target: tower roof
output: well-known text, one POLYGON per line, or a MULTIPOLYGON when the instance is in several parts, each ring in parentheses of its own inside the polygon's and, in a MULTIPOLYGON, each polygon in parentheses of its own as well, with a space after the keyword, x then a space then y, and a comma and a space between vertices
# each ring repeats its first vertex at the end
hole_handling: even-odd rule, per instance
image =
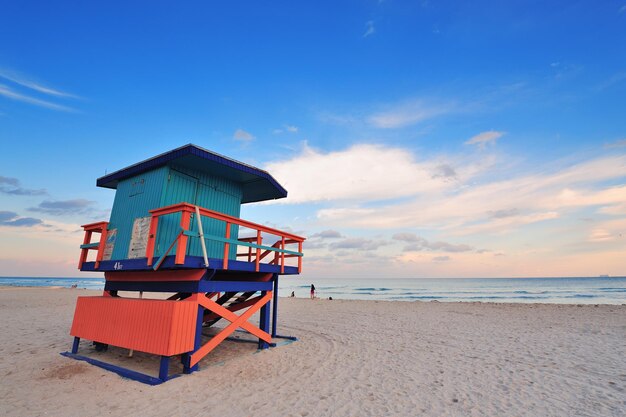
POLYGON ((99 178, 96 186, 107 188, 116 189, 119 181, 129 178, 165 165, 174 164, 231 180, 241 185, 243 193, 242 203, 256 202, 287 197, 287 192, 268 172, 244 163, 226 157, 192 144, 188 144, 137 163, 99 178))

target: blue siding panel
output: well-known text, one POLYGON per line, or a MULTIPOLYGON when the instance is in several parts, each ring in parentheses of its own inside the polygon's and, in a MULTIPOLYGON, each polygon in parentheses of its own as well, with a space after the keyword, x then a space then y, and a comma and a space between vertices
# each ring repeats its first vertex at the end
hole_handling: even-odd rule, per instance
MULTIPOLYGON (((179 166, 173 166, 172 169, 188 175, 197 178, 199 182, 197 190, 195 203, 189 202, 193 204, 239 218, 242 194, 241 186, 233 181, 209 175, 205 173, 192 170, 179 166)), ((221 221, 211 219, 204 217, 202 221, 203 230, 206 235, 210 235, 225 236, 225 223, 221 221)), ((206 241, 208 256, 211 258, 223 258, 224 243, 218 242, 206 241)), ((188 254, 195 256, 202 256, 202 252, 201 245, 198 238, 191 238, 188 247, 188 254)), ((231 237, 235 239, 238 235, 238 225, 231 225, 231 237)), ((236 247, 232 246, 229 252, 229 258, 235 259, 236 253, 236 247)), ((194 215, 192 219, 192 225, 191 230, 197 231, 197 222, 194 215)))
MULTIPOLYGON (((193 204, 239 218, 243 195, 242 186, 236 182, 183 166, 174 165, 161 167, 121 181, 117 184, 117 190, 111 214, 109 229, 117 228, 117 237, 111 260, 127 259, 133 225, 136 218, 149 216, 149 210, 183 202, 193 204)), ((180 231, 180 214, 170 214, 160 217, 155 250, 155 257, 161 256, 175 240, 180 231)), ((202 220, 204 234, 225 237, 225 222, 206 218, 202 220)), ((224 243, 206 240, 207 250, 209 258, 223 258, 224 243)), ((199 239, 191 237, 188 242, 187 255, 203 256, 199 239)), ((231 225, 231 238, 236 239, 238 235, 238 225, 231 225)), ((231 245, 228 258, 236 259, 236 247, 231 245)), ((189 228, 193 231, 197 231, 197 224, 194 214, 189 228)), ((175 254, 176 244, 168 254, 175 254)))
POLYGON ((109 223, 109 230, 117 229, 117 235, 115 244, 112 255, 112 259, 119 260, 127 258, 134 220, 139 217, 145 217, 150 215, 149 210, 160 207, 163 184, 166 179, 167 171, 167 167, 163 167, 152 171, 146 172, 139 175, 120 181, 116 193, 109 223))
MULTIPOLYGON (((177 171, 173 169, 169 169, 166 181, 165 193, 162 199, 162 206, 167 206, 180 203, 196 204, 196 196, 198 183, 198 179, 177 171)), ((156 249, 156 256, 161 256, 169 247, 179 234, 181 229, 180 224, 181 214, 175 213, 160 217, 157 235, 158 237, 156 249)), ((178 246, 176 243, 169 254, 174 254, 178 246)))

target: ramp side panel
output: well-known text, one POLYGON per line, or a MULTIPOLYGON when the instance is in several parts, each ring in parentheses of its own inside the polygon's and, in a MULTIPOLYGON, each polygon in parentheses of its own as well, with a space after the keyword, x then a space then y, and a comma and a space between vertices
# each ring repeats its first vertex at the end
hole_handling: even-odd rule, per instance
POLYGON ((197 312, 197 304, 190 301, 179 301, 136 299, 128 299, 112 297, 78 297, 70 335, 85 339, 159 355, 170 356, 194 350, 194 334, 197 312))

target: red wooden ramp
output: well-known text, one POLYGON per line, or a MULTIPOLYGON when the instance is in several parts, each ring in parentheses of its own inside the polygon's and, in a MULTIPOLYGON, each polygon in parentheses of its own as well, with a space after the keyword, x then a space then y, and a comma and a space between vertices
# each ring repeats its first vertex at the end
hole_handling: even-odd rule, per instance
POLYGON ((142 299, 129 299, 109 297, 78 297, 74 318, 70 334, 73 336, 115 346, 166 356, 170 356, 192 351, 194 347, 195 332, 197 316, 197 302, 142 299))
MULTIPOLYGON (((259 348, 265 348, 272 345, 272 337, 269 333, 269 303, 273 296, 273 291, 263 290, 259 296, 251 297, 254 291, 243 293, 240 299, 224 307, 210 298, 217 296, 221 292, 189 294, 184 300, 179 293, 172 299, 165 300, 126 298, 115 296, 78 297, 74 318, 70 333, 75 338, 71 353, 67 352, 64 355, 83 360, 113 371, 123 376, 152 384, 157 384, 168 380, 169 357, 180 355, 184 374, 197 370, 199 361, 239 328, 259 338, 259 348), (90 340, 102 346, 110 345, 162 356, 158 379, 90 358, 77 355, 80 338, 90 340), (219 319, 224 319, 231 322, 208 340, 202 340, 202 327, 219 319), (248 321, 259 310, 261 322, 259 328, 248 321)), ((224 289, 232 288, 236 281, 229 282, 223 281, 224 289)), ((237 294, 239 289, 228 293, 228 299, 237 294)), ((244 283, 245 288, 254 283, 244 283)))

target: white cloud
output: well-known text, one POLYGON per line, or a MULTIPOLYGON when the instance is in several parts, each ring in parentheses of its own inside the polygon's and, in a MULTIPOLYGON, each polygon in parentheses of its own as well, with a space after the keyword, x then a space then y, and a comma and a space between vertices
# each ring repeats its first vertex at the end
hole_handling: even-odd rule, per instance
POLYGON ((487 132, 482 132, 474 136, 464 143, 470 145, 477 145, 480 149, 484 149, 486 145, 494 145, 498 139, 504 135, 504 132, 494 131, 485 131, 487 132))
MULTIPOLYGON (((375 201, 414 195, 418 193, 426 193, 449 188, 453 186, 448 178, 440 175, 441 161, 420 162, 415 159, 411 152, 404 149, 365 144, 354 146, 345 150, 325 153, 314 150, 305 144, 301 154, 290 160, 271 163, 266 167, 289 191, 288 199, 275 201, 278 203, 297 203, 321 201, 375 201)), ((475 168, 469 168, 465 171, 461 170, 461 175, 470 175, 475 168)))
POLYGON ((342 238, 343 236, 341 233, 335 230, 325 230, 323 231, 312 235, 308 238, 332 239, 335 238, 342 238))
POLYGON ((602 214, 615 215, 626 216, 626 203, 621 203, 623 204, 618 204, 608 205, 603 207, 598 210, 598 212, 602 214))
POLYGON ((7 69, 0 69, 0 77, 19 85, 33 90, 43 94, 67 98, 80 98, 72 94, 53 88, 46 86, 27 77, 14 71, 11 71, 7 69))
POLYGON ((612 233, 605 229, 598 228, 592 230, 588 240, 591 242, 603 242, 610 241, 615 239, 614 235, 612 233))
POLYGON ((284 131, 291 133, 297 133, 299 129, 297 126, 285 124, 282 128, 279 128, 273 129, 272 133, 275 134, 280 134, 286 132, 284 131))
POLYGON ((367 119, 370 124, 378 128, 388 129, 395 128, 400 128, 416 124, 423 121, 454 111, 455 105, 451 103, 428 103, 423 100, 415 100, 394 106, 385 111, 380 112, 372 115, 367 119))
POLYGON ((370 36, 374 34, 375 32, 374 22, 371 20, 366 22, 366 30, 364 34, 363 35, 364 38, 370 36))
POLYGON ((554 219, 559 218, 559 212, 550 211, 548 212, 535 212, 530 214, 484 221, 478 224, 466 224, 461 228, 456 229, 454 234, 459 236, 481 234, 497 234, 508 233, 522 226, 554 219))
POLYGON ((19 93, 4 85, 0 85, 0 95, 13 100, 22 102, 54 110, 68 112, 75 112, 76 110, 72 108, 36 98, 19 93))
POLYGON ((381 240, 376 240, 361 238, 345 238, 344 240, 334 243, 330 244, 330 248, 334 250, 339 249, 369 250, 377 250, 380 246, 384 246, 388 244, 388 242, 381 240))
MULTIPOLYGON (((585 161, 549 174, 527 174, 505 180, 491 179, 484 174, 483 183, 475 184, 462 178, 456 183, 446 185, 431 183, 434 187, 414 186, 407 188, 415 196, 397 203, 372 207, 365 198, 348 206, 337 201, 330 207, 317 211, 318 220, 327 227, 332 226, 371 228, 399 228, 418 227, 443 230, 452 235, 462 235, 482 233, 500 233, 513 230, 524 225, 560 218, 565 212, 586 207, 595 207, 606 214, 619 214, 621 209, 626 203, 626 185, 607 185, 602 182, 626 177, 626 155, 622 155, 585 161)), ((384 180, 387 187, 394 190, 403 187, 395 175, 387 175, 384 180)), ((415 181, 428 183, 423 177, 415 181)), ((422 162, 421 166, 427 166, 428 162, 422 162)))
MULTIPOLYGON (((547 231, 557 227, 571 232, 566 238, 586 242, 589 235, 595 243, 603 237, 599 232, 592 236, 591 228, 607 230, 614 236, 624 231, 618 225, 602 223, 607 218, 623 218, 626 213, 626 155, 607 155, 577 162, 550 161, 548 166, 533 164, 530 170, 520 170, 520 160, 513 162, 504 155, 467 153, 418 159, 415 154, 406 149, 379 145, 363 144, 332 152, 324 152, 310 148, 305 144, 301 152, 290 160, 271 163, 265 167, 289 190, 289 197, 273 204, 288 204, 321 203, 311 225, 320 230, 333 230, 341 232, 349 227, 375 233, 374 230, 393 230, 395 240, 404 242, 404 253, 423 253, 426 249, 433 256, 455 253, 455 262, 462 260, 457 256, 462 253, 464 262, 482 246, 486 236, 494 237, 494 252, 506 250, 510 262, 515 259, 512 244, 535 239, 529 233, 557 241, 562 238, 547 231), (399 233, 410 229, 428 231, 429 240, 399 233), (578 220, 582 216, 588 217, 593 211, 599 216, 593 224, 582 227, 578 220), (465 242, 454 239, 461 236, 465 242)), ((382 247, 376 251, 386 252, 393 250, 382 247)), ((528 270, 526 274, 535 275, 541 273, 528 270)), ((619 240, 604 241, 619 244, 619 240)))
POLYGON ((410 243, 402 250, 406 252, 411 251, 426 251, 424 250, 435 251, 450 252, 454 253, 471 251, 475 249, 467 244, 453 244, 441 241, 431 242, 413 233, 405 232, 397 233, 392 236, 392 239, 403 242, 410 243))
POLYGON ((242 141, 240 142, 248 143, 255 139, 255 137, 250 133, 242 129, 237 129, 234 133, 233 135, 233 139, 237 141, 242 141))
POLYGON ((605 145, 605 148, 611 149, 612 148, 619 148, 626 147, 626 139, 621 139, 605 145))

